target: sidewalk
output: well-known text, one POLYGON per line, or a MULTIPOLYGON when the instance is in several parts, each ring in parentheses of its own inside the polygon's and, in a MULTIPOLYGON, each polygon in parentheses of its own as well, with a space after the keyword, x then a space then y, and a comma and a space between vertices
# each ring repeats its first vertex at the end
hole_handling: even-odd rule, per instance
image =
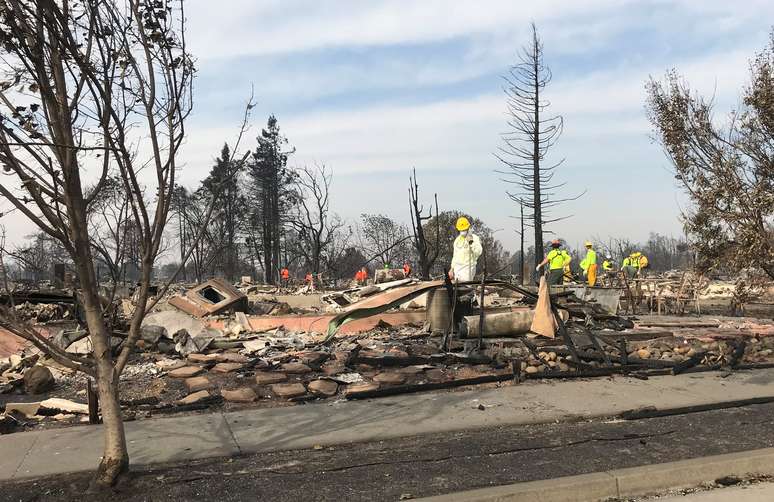
MULTIPOLYGON (((714 372, 674 376, 654 377, 647 381, 622 377, 577 381, 536 381, 494 389, 414 394, 354 402, 327 402, 273 409, 258 409, 167 418, 157 418, 125 423, 132 465, 139 465, 250 453, 310 448, 317 444, 330 445, 379 440, 425 434, 511 425, 530 424, 609 416, 644 406, 663 408, 704 404, 774 395, 774 369, 735 373, 725 378, 714 372)), ((0 480, 28 478, 94 469, 98 463, 102 448, 101 426, 80 426, 63 429, 29 432, 0 436, 0 480)))
POLYGON ((774 483, 767 482, 752 485, 726 488, 716 489, 683 495, 676 495, 658 499, 658 502, 726 502, 732 500, 735 502, 771 502, 774 498, 774 483))

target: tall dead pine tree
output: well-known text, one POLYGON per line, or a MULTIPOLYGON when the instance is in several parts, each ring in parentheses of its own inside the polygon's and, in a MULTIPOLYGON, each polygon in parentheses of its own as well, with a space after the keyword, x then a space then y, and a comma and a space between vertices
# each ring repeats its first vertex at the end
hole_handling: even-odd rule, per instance
POLYGON ((533 22, 531 26, 531 39, 529 44, 520 50, 517 63, 504 78, 506 84, 504 91, 507 97, 508 131, 502 134, 504 144, 495 155, 507 168, 497 172, 507 175, 505 181, 514 185, 515 189, 507 192, 511 200, 523 206, 534 230, 535 266, 543 259, 543 234, 545 225, 564 218, 548 218, 549 210, 560 203, 577 198, 557 199, 555 190, 564 185, 553 183, 556 168, 563 163, 564 159, 551 163, 545 160, 549 151, 559 138, 563 129, 563 120, 561 116, 546 113, 550 103, 544 96, 544 92, 552 77, 551 71, 543 62, 543 46, 533 22))

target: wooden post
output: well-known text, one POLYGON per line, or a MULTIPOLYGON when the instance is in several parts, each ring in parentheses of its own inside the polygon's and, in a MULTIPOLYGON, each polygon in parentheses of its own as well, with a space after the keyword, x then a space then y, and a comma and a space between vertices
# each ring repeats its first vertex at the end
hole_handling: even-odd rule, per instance
POLYGON ((98 397, 92 385, 92 380, 89 378, 87 381, 87 396, 89 412, 89 424, 97 424, 101 423, 99 415, 99 410, 98 397))
POLYGON ((627 311, 631 310, 632 315, 636 314, 633 296, 629 284, 628 280, 626 277, 625 273, 622 269, 620 272, 620 276, 625 286, 627 294, 627 311))

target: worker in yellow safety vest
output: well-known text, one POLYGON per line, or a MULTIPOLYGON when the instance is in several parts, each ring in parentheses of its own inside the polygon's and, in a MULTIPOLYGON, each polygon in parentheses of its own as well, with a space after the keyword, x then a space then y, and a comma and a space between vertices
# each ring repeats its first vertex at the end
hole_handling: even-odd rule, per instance
POLYGON ((627 278, 632 279, 638 276, 642 275, 642 270, 648 267, 649 263, 647 257, 640 252, 633 252, 626 258, 624 260, 622 264, 622 270, 626 273, 627 278))
POLYGON ((585 245, 587 252, 585 258, 581 261, 580 265, 589 286, 593 287, 596 283, 597 273, 597 257, 596 253, 593 249, 593 243, 586 240, 585 245))
POLYGON ((561 248, 561 243, 557 238, 551 242, 551 249, 542 262, 536 267, 536 271, 540 272, 543 267, 547 264, 549 265, 548 280, 548 285, 561 285, 564 274, 565 265, 569 265, 571 258, 568 252, 561 248))
POLYGON ((613 261, 612 263, 612 258, 610 255, 606 255, 604 260, 602 264, 602 267, 603 271, 609 273, 614 271, 615 267, 613 261))
POLYGON ((644 270, 649 266, 649 262, 647 257, 640 252, 636 253, 637 266, 640 277, 644 275, 644 270))

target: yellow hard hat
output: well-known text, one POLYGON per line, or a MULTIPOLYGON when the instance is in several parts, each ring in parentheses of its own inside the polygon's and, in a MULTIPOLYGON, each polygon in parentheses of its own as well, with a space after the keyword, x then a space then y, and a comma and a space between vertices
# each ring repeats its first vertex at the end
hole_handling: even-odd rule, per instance
POLYGON ((586 241, 584 245, 586 246, 584 247, 592 247, 593 245, 591 241, 586 241))
POLYGON ((642 255, 642 253, 640 252, 635 252, 631 254, 633 255, 631 256, 638 257, 642 255))
POLYGON ((456 228, 458 231, 462 231, 466 230, 470 228, 470 223, 467 218, 463 216, 464 217, 459 217, 456 222, 456 228))

